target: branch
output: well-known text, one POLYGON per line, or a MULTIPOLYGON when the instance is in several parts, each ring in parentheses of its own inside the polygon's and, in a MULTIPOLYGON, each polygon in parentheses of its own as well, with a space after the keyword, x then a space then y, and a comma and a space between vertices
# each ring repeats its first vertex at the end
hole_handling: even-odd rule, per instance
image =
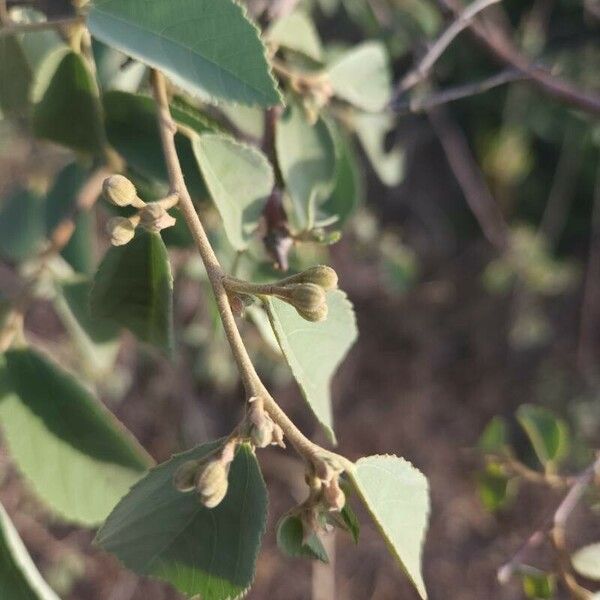
POLYGON ((468 144, 464 134, 448 115, 442 106, 427 112, 431 124, 440 141, 443 148, 448 162, 463 192, 466 200, 481 228, 486 239, 501 252, 507 249, 508 241, 508 226, 489 189, 468 144))
POLYGON ((488 7, 501 1, 502 0, 476 0, 463 10, 456 18, 444 31, 431 47, 415 68, 405 75, 400 82, 397 87, 395 95, 396 99, 404 93, 426 78, 434 64, 457 36, 466 28, 470 25, 475 16, 488 7))
POLYGON ((77 16, 66 17, 53 20, 28 23, 10 23, 1 28, 0 29, 0 38, 7 36, 25 33, 42 31, 50 29, 57 29, 83 23, 85 21, 84 17, 80 15, 75 15, 77 16))
MULTIPOLYGON (((499 61, 518 70, 542 90, 567 104, 592 114, 600 115, 600 94, 585 91, 580 89, 573 84, 556 76, 546 67, 535 65, 513 45, 508 35, 501 31, 499 27, 492 24, 488 21, 482 22, 477 19, 472 19, 467 25, 484 47, 499 61)), ((462 6, 458 0, 438 0, 439 4, 449 9, 456 15, 461 14, 462 6)))
POLYGON ((263 400, 264 408, 275 423, 279 425, 298 453, 307 460, 312 463, 326 456, 334 460, 345 469, 351 468, 352 463, 343 457, 323 449, 304 436, 274 400, 260 379, 247 352, 236 323, 223 282, 225 274, 215 254, 194 206, 185 182, 176 149, 174 138, 177 128, 170 114, 165 78, 159 71, 152 71, 152 87, 158 110, 158 122, 162 146, 170 182, 171 192, 179 195, 179 207, 192 234, 207 272, 222 323, 248 397, 259 397, 263 400))
POLYGON ((391 108, 401 114, 408 113, 415 113, 424 112, 447 103, 481 94, 498 87, 512 82, 524 80, 528 78, 522 72, 512 68, 508 68, 500 72, 482 80, 468 83, 437 92, 422 98, 413 98, 402 102, 398 101, 390 106, 391 108))

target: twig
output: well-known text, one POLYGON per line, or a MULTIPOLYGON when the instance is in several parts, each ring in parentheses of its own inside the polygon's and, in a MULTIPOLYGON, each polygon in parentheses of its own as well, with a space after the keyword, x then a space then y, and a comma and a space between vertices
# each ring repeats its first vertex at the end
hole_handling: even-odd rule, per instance
POLYGON ((238 329, 223 282, 225 274, 215 254, 186 187, 175 145, 174 137, 177 129, 170 113, 165 79, 161 72, 152 71, 152 87, 158 110, 158 122, 162 146, 170 182, 171 192, 179 195, 179 206, 197 246, 208 276, 215 298, 221 320, 248 397, 259 397, 263 400, 265 409, 273 420, 281 427, 285 435, 300 455, 312 463, 325 455, 344 467, 344 469, 351 468, 352 463, 345 458, 321 448, 305 437, 274 400, 260 379, 248 354, 238 329))
POLYGON ((463 133, 460 129, 452 120, 443 106, 427 112, 430 122, 442 145, 448 162, 464 194, 466 200, 481 228, 486 239, 500 251, 506 250, 508 243, 508 226, 491 193, 480 170, 463 133))
MULTIPOLYGON (((534 65, 510 41, 509 36, 488 21, 482 22, 477 19, 472 19, 468 24, 469 29, 474 33, 477 38, 497 60, 522 72, 533 83, 550 95, 570 105, 592 114, 600 115, 600 94, 582 90, 573 84, 554 75, 549 69, 538 64, 534 65)), ((456 16, 462 12, 462 6, 458 0, 437 0, 440 5, 451 10, 456 16)))
POLYGON ((595 365, 593 357, 593 348, 597 333, 598 319, 598 306, 600 302, 600 287, 598 283, 600 279, 600 161, 598 162, 591 223, 589 258, 585 279, 581 312, 579 339, 577 356, 579 369, 585 373, 589 373, 595 365))
POLYGON ((401 114, 408 113, 417 113, 430 110, 438 106, 469 97, 481 94, 503 85, 517 81, 522 81, 528 77, 521 72, 513 68, 507 68, 500 72, 482 80, 469 83, 449 88, 422 98, 414 98, 393 104, 391 108, 401 114))
POLYGON ((0 29, 0 38, 11 35, 48 30, 49 29, 56 29, 84 23, 84 17, 80 15, 67 17, 46 21, 27 23, 11 23, 1 28, 0 29))
POLYGON ((465 8, 443 32, 430 48, 415 68, 405 75, 397 86, 395 97, 398 97, 426 78, 434 64, 457 36, 466 28, 470 25, 475 16, 488 7, 501 1, 502 0, 476 0, 465 8))

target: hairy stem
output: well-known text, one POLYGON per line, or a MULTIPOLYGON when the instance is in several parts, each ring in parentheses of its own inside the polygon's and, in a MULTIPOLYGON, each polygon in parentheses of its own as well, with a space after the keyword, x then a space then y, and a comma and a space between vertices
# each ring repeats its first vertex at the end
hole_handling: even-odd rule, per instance
POLYGON ((248 397, 260 396, 263 400, 265 409, 274 422, 279 425, 290 442, 298 453, 311 463, 320 458, 328 457, 335 461, 346 469, 351 467, 352 463, 342 457, 321 448, 306 437, 289 418, 272 397, 260 379, 248 354, 234 318, 224 284, 225 274, 216 256, 197 213, 185 183, 175 145, 174 138, 177 128, 170 113, 165 77, 158 71, 152 71, 152 87, 158 110, 158 125, 172 193, 179 194, 179 207, 192 234, 207 272, 222 323, 248 397))

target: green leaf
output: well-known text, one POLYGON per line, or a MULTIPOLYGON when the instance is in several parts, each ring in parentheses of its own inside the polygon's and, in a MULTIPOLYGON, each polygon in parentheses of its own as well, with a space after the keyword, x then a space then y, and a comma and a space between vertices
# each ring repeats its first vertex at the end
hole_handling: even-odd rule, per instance
POLYGON ((578 574, 586 578, 593 580, 600 581, 600 542, 582 547, 572 555, 571 560, 573 567, 578 574))
POLYGON ((7 259, 18 262, 34 255, 40 248, 44 235, 44 228, 42 204, 42 198, 32 191, 23 189, 17 189, 3 202, 0 212, 0 254, 7 259))
POLYGON ((386 185, 392 187, 398 185, 404 177, 404 150, 397 144, 386 152, 385 137, 395 124, 395 118, 391 115, 386 113, 376 114, 362 113, 354 116, 354 125, 357 135, 371 165, 382 182, 386 185))
POLYGON ((478 442, 478 448, 482 453, 502 455, 506 450, 509 442, 508 425, 505 419, 499 416, 495 416, 489 421, 481 435, 478 442))
POLYGON ((187 461, 206 457, 219 447, 219 442, 212 442, 178 455, 150 471, 117 506, 97 535, 96 543, 105 550, 113 553, 129 568, 138 573, 167 581, 188 597, 200 597, 204 600, 232 600, 243 596, 253 581, 256 559, 266 522, 267 499, 265 486, 254 454, 246 444, 240 447, 231 466, 228 491, 224 500, 214 509, 208 509, 201 504, 195 492, 181 493, 173 486, 173 477, 179 466, 187 461))
POLYGON ((545 408, 528 404, 520 406, 516 413, 517 419, 525 431, 539 460, 544 467, 555 466, 567 455, 569 434, 567 424, 545 408))
POLYGON ((69 52, 62 59, 44 95, 34 109, 33 122, 33 130, 35 135, 81 152, 97 155, 101 152, 103 145, 103 132, 96 86, 83 58, 75 52, 69 52))
POLYGON ((79 347, 82 367, 89 376, 96 380, 109 375, 114 365, 119 349, 118 328, 102 319, 91 318, 89 302, 91 287, 91 282, 86 278, 79 276, 60 283, 54 302, 57 313, 63 324, 75 343, 79 347))
POLYGON ((260 151, 222 135, 214 134, 205 134, 194 138, 192 146, 206 184, 222 218, 226 234, 232 246, 237 250, 245 250, 252 235, 257 228, 265 205, 274 183, 273 170, 268 160, 260 151))
POLYGON ((335 147, 328 128, 321 118, 313 126, 308 122, 302 108, 297 104, 291 102, 276 126, 276 151, 279 166, 293 204, 295 218, 300 229, 310 229, 314 226, 317 208, 326 198, 333 188, 336 164, 335 147))
POLYGON ((528 569, 528 572, 524 573, 522 577, 523 590, 527 598, 540 599, 547 599, 554 598, 555 590, 555 575, 532 569, 528 569))
POLYGON ((388 455, 378 455, 359 459, 349 474, 359 494, 390 549, 416 588, 422 598, 427 599, 427 594, 421 572, 422 549, 426 532, 430 508, 428 484, 424 475, 409 462, 399 457, 388 455))
POLYGON ((282 518, 277 527, 277 544, 282 552, 291 557, 301 557, 320 560, 325 563, 329 563, 327 552, 318 536, 313 532, 304 540, 304 530, 302 522, 298 516, 292 515, 287 515, 282 518))
POLYGON ((10 351, 6 353, 6 367, 0 371, 2 394, 0 401, 0 423, 12 457, 38 496, 55 512, 67 521, 92 526, 101 522, 127 490, 149 466, 150 460, 142 449, 110 413, 73 377, 42 355, 30 349, 10 351))
POLYGON ((213 100, 222 99, 246 104, 275 105, 281 100, 266 59, 265 50, 256 27, 248 20, 242 7, 231 0, 172 0, 168 3, 157 0, 95 0, 88 16, 88 25, 93 36, 150 66, 165 72, 174 83, 190 93, 213 100))
POLYGON ((320 212, 326 217, 336 217, 335 226, 341 229, 364 199, 364 184, 362 176, 362 168, 359 162, 351 139, 335 123, 331 121, 330 128, 335 145, 336 157, 336 167, 334 187, 328 199, 322 206, 320 212))
POLYGON ((495 512, 506 507, 514 499, 516 488, 516 480, 512 480, 508 478, 500 466, 494 463, 487 464, 485 470, 477 475, 477 488, 480 499, 485 508, 491 512, 495 512))
POLYGON ((310 408, 324 428, 331 440, 336 441, 333 429, 330 385, 332 377, 357 337, 356 321, 352 305, 343 292, 335 289, 327 294, 329 313, 325 321, 315 323, 307 321, 300 316, 292 306, 274 297, 267 300, 266 305, 273 329, 285 358, 310 408))
POLYGON ((328 70, 330 81, 336 95, 363 110, 370 112, 378 112, 384 110, 390 101, 392 93, 391 75, 388 56, 384 45, 380 42, 370 41, 355 47, 341 56, 328 70))
POLYGON ((57 596, 43 579, 33 562, 18 533, 3 506, 0 503, 0 587, 4 598, 12 600, 60 600, 57 596))
POLYGON ((299 10, 291 13, 276 21, 269 29, 266 35, 269 42, 277 46, 303 54, 316 61, 321 61, 322 57, 322 47, 320 38, 312 20, 305 12, 299 10))
POLYGON ((91 294, 91 315, 96 318, 102 318, 131 330, 140 340, 154 345, 169 353, 173 346, 173 281, 167 251, 159 233, 138 232, 134 239, 124 246, 112 247, 108 250, 96 274, 91 294))
MULTIPOLYGON (((46 231, 49 236, 62 220, 75 213, 79 193, 87 180, 90 173, 77 163, 71 163, 59 172, 45 200, 45 211, 46 231)), ((67 262, 78 272, 92 274, 94 267, 94 258, 95 220, 88 211, 77 215, 75 222, 75 229, 68 243, 61 253, 67 262)))
POLYGON ((133 93, 137 92, 147 72, 147 67, 141 63, 132 60, 126 55, 102 43, 97 40, 93 40, 92 45, 97 72, 97 78, 100 86, 103 91, 116 90, 133 93))
MULTIPOLYGON (((157 122, 155 102, 150 97, 118 91, 111 91, 103 95, 103 103, 107 136, 110 143, 123 157, 131 169, 149 179, 168 183, 168 175, 164 159, 157 122)), ((205 196, 207 192, 200 175, 190 141, 181 134, 176 134, 177 151, 191 197, 198 198, 205 196)), ((213 131, 209 121, 203 122, 178 108, 171 106, 172 115, 175 120, 192 128, 198 133, 213 131)))

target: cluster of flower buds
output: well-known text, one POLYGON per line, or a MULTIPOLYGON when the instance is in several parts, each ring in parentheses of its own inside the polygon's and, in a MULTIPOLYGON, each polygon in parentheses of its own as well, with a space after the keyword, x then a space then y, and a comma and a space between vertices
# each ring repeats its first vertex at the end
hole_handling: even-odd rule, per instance
POLYGON ((329 266, 319 265, 278 282, 275 295, 293 306, 304 319, 315 322, 325 320, 328 313, 326 298, 326 292, 337 287, 338 279, 336 272, 329 266))
POLYGON ((279 425, 275 423, 265 410, 263 404, 262 398, 258 397, 252 397, 249 401, 250 405, 247 416, 249 424, 249 436, 253 444, 260 449, 272 445, 277 445, 285 449, 284 436, 283 431, 279 425))
POLYGON ((213 508, 219 505, 227 494, 229 470, 235 454, 235 441, 229 441, 223 448, 217 457, 212 458, 187 461, 180 466, 174 475, 173 484, 178 491, 183 492, 195 491, 203 505, 208 508, 213 508))
POLYGON ((116 206, 123 207, 131 206, 137 209, 137 213, 130 217, 114 217, 107 222, 107 230, 111 238, 111 244, 117 246, 127 244, 134 237, 136 228, 139 225, 151 232, 157 232, 174 225, 176 221, 159 202, 145 203, 138 195, 135 186, 128 178, 117 174, 106 178, 103 183, 103 191, 107 200, 116 206))

